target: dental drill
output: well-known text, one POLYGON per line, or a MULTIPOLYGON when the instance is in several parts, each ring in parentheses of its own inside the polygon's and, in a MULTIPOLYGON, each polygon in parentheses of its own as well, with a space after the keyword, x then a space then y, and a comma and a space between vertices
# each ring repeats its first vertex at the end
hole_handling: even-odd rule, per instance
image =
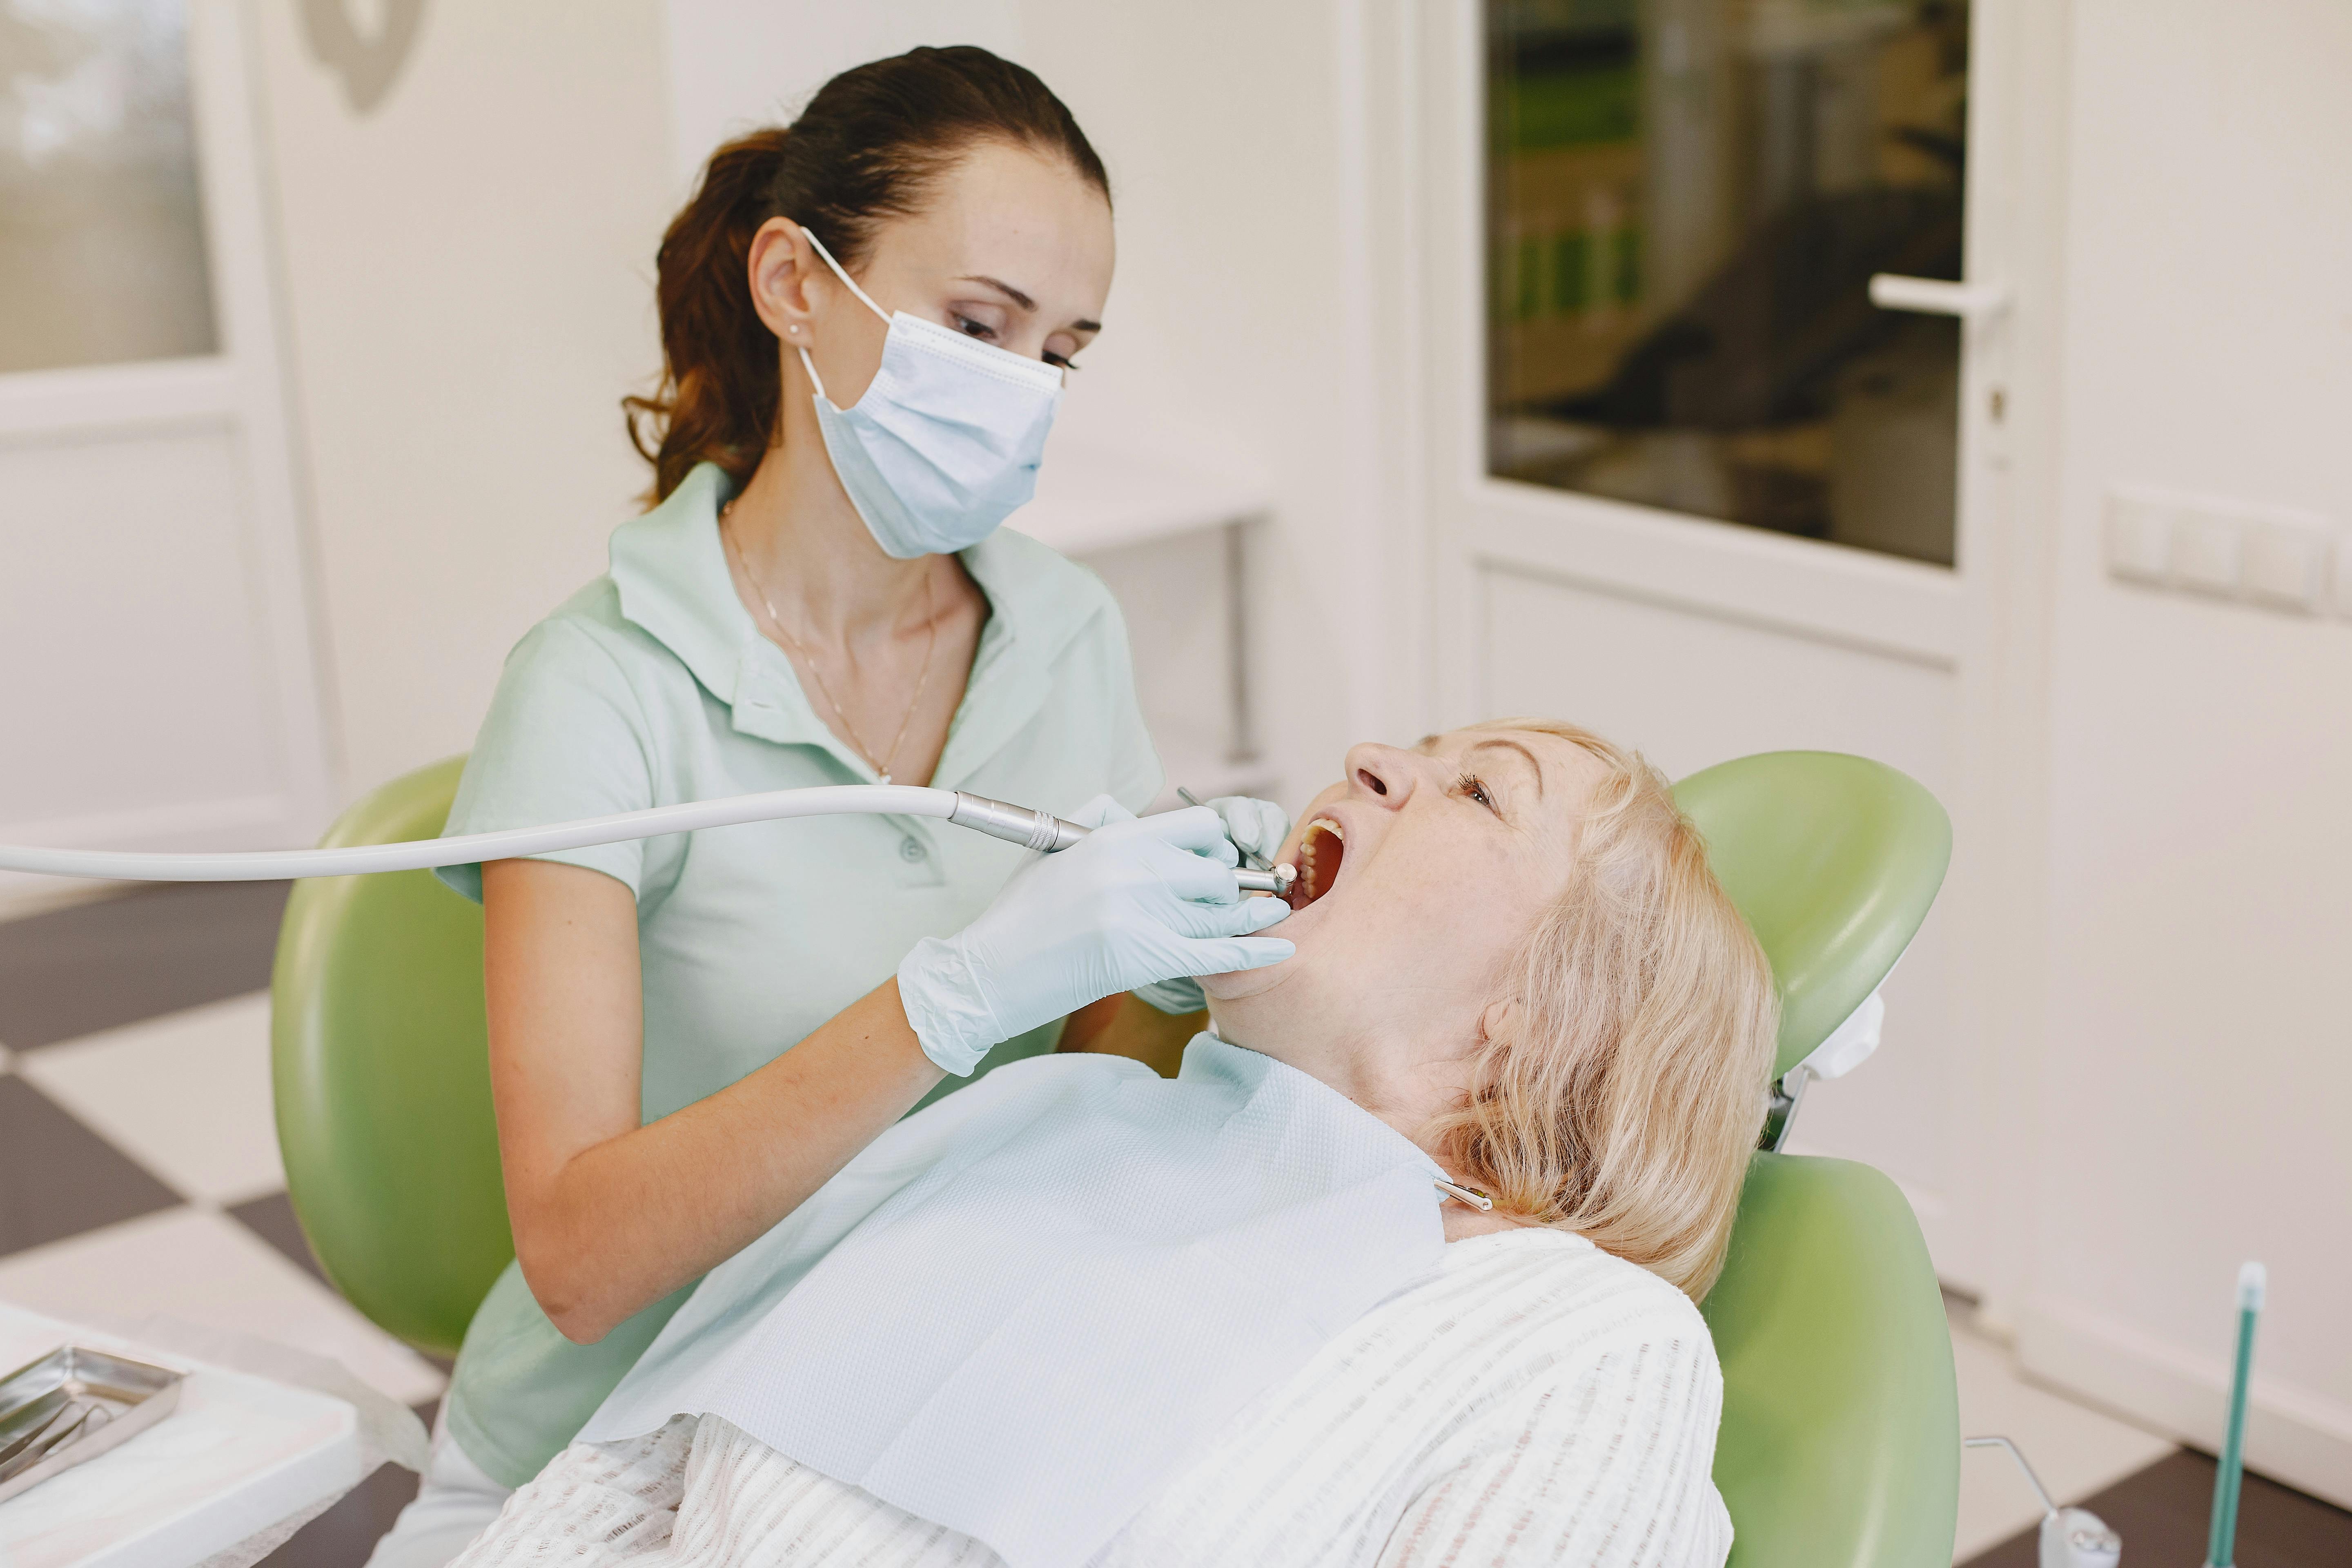
MULTIPOLYGON (((1048 854, 1068 848, 1088 835, 1088 828, 1044 812, 962 792, 908 785, 845 785, 765 792, 605 816, 564 824, 394 843, 267 852, 168 853, 65 849, 0 845, 0 871, 134 881, 215 881, 266 880, 411 870, 474 863, 747 823, 831 815, 890 815, 934 817, 1048 854)), ((1292 868, 1279 865, 1267 871, 1244 867, 1234 872, 1242 890, 1284 895, 1296 877, 1292 868)))

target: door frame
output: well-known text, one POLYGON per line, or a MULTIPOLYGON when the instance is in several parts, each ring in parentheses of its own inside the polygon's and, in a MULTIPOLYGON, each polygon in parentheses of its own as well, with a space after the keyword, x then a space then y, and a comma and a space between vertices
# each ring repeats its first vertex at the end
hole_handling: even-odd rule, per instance
MULTIPOLYGON (((188 8, 189 92, 218 350, 202 356, 0 375, 0 446, 51 445, 135 434, 195 430, 229 434, 237 453, 245 491, 247 573, 258 610, 278 750, 277 789, 256 796, 172 804, 43 822, 37 836, 58 846, 201 850, 276 847, 310 842, 325 824, 333 802, 332 736, 322 711, 319 654, 324 640, 316 626, 274 269, 250 27, 242 0, 193 0, 188 8)), ((55 902, 56 887, 11 879, 0 883, 0 907, 55 902)))
POLYGON ((1381 364, 1368 407, 1380 430, 1410 429, 1410 440, 1370 442, 1390 496, 1385 536, 1418 559, 1388 602, 1424 668, 1392 704, 1429 730, 1475 717, 1481 573, 1496 566, 1929 665, 1954 672, 1957 851, 1939 914, 1952 934, 1957 1037, 1973 1046, 1952 1073, 1951 1182, 1969 1198, 1955 1216, 1958 1283, 1998 1321, 2027 1285, 2032 1259, 2029 1176, 2042 1113, 2034 1089, 2043 1017, 2048 760, 2046 677, 2054 573, 2064 173, 2069 7, 2030 0, 1974 0, 1971 38, 1966 277, 2007 284, 2012 302, 2003 317, 1966 326, 1956 568, 1948 569, 1622 502, 1496 479, 1485 474, 1484 209, 1483 152, 1481 6, 1477 0, 1367 0, 1342 26, 1343 125, 1349 101, 1389 107, 1360 114, 1371 186, 1395 199, 1364 203, 1358 221, 1370 271, 1349 312, 1381 364))

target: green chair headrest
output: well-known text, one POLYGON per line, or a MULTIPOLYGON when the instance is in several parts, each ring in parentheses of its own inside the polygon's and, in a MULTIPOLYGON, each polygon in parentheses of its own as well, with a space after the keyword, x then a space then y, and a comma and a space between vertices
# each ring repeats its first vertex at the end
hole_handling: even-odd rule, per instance
POLYGON ((1790 751, 1756 754, 1702 770, 1675 785, 1676 799, 1705 836, 1716 877, 1754 931, 1772 968, 1782 998, 1775 1078, 1807 1057, 1878 987, 1918 930, 1941 885, 1952 849, 1949 818, 1930 793, 1901 772, 1864 758, 1835 752, 1790 751))

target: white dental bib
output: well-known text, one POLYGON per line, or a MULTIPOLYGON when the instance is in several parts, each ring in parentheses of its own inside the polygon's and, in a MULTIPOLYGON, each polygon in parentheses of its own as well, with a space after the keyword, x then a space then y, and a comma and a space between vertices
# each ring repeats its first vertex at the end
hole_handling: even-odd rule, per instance
POLYGON ((977 1537, 1018 1568, 1074 1568, 1097 1552, 1225 1423, 1370 1308, 1442 1261, 1435 1163, 1403 1136, 1311 1076, 1203 1033, 1191 1043, 1173 1083, 1127 1058, 1071 1053, 1013 1062, 887 1131, 784 1222, 709 1275, 580 1434, 593 1443, 643 1435, 679 1414, 719 1415, 787 1457, 924 1519, 977 1537))

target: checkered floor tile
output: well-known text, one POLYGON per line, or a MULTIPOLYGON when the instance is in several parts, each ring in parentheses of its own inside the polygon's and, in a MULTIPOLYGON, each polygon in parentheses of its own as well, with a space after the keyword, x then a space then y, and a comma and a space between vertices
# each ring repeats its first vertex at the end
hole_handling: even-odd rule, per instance
MULTIPOLYGON (((286 889, 274 883, 163 888, 0 922, 0 1299, 63 1319, 170 1317, 265 1337, 330 1357, 430 1420, 445 1382, 444 1371, 376 1329, 329 1288, 304 1242, 283 1186, 270 1101, 267 984, 286 889)), ((274 1568, 355 1568, 415 1488, 415 1476, 388 1466, 266 1560, 274 1568)))

